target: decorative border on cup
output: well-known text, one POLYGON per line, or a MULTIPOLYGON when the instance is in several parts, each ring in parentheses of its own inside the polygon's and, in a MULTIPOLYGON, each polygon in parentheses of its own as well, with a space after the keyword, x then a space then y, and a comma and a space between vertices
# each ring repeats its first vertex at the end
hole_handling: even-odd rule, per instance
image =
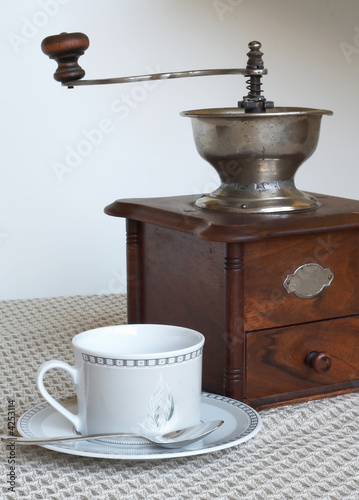
POLYGON ((103 366, 116 367, 129 367, 134 368, 162 366, 177 364, 189 361, 201 356, 203 351, 203 346, 197 350, 187 354, 165 358, 151 359, 117 359, 105 357, 96 356, 84 353, 82 353, 82 357, 84 361, 90 364, 94 364, 103 366))

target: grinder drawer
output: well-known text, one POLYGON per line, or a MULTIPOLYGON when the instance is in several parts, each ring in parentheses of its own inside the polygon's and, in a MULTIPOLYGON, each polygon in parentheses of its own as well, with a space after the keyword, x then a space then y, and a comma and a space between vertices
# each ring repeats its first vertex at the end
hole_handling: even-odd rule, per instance
POLYGON ((341 317, 359 314, 359 302, 357 296, 359 285, 359 232, 354 230, 346 230, 283 237, 269 238, 260 241, 247 243, 245 247, 244 264, 245 297, 244 314, 246 331, 250 331, 341 317))
POLYGON ((247 337, 246 357, 247 361, 246 390, 246 398, 251 399, 271 395, 304 390, 359 380, 359 316, 320 322, 249 333, 247 337))

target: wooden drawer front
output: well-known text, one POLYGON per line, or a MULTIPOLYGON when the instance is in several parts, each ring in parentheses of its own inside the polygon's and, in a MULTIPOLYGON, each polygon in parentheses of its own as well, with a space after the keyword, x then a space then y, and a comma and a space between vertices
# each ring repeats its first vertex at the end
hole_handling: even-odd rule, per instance
POLYGON ((332 385, 359 379, 359 316, 353 317, 263 331, 264 332, 253 332, 247 335, 247 374, 246 397, 248 399, 309 389, 321 386, 332 385), (310 353, 315 353, 311 355, 313 367, 308 365, 307 358, 310 353))
POLYGON ((244 259, 245 287, 245 327, 247 331, 269 328, 359 314, 359 230, 347 230, 277 238, 271 238, 246 244, 244 259), (286 291, 283 285, 286 276, 292 274, 301 266, 308 263, 320 265, 324 269, 329 268, 334 277, 332 283, 313 298, 302 298, 286 291))

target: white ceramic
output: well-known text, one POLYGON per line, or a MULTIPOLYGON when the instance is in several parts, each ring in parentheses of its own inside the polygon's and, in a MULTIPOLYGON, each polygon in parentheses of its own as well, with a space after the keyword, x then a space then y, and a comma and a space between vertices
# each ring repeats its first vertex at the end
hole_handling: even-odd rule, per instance
POLYGON ((122 432, 137 433, 153 436, 200 423, 202 368, 203 335, 197 331, 177 326, 140 324, 142 325, 123 325, 104 327, 83 332, 75 336, 72 341, 75 357, 75 368, 60 360, 49 361, 40 366, 37 376, 37 385, 40 392, 50 405, 69 420, 79 434, 122 432), (44 387, 43 379, 46 372, 54 368, 63 370, 70 374, 77 388, 78 414, 74 414, 54 399, 44 387))
MULTIPOLYGON (((201 420, 205 421, 214 420, 224 420, 223 425, 203 439, 180 449, 168 449, 141 443, 122 443, 111 444, 97 440, 83 441, 79 443, 61 443, 42 445, 42 447, 58 452, 79 456, 133 461, 164 459, 205 454, 236 446, 254 437, 259 431, 261 427, 261 417, 255 410, 243 403, 223 396, 203 392, 201 400, 201 420)), ((22 415, 16 424, 20 435, 31 438, 40 438, 69 435, 75 434, 72 424, 56 411, 46 402, 31 409, 22 415)), ((67 409, 76 413, 77 409, 76 398, 68 398, 64 403, 67 409)))

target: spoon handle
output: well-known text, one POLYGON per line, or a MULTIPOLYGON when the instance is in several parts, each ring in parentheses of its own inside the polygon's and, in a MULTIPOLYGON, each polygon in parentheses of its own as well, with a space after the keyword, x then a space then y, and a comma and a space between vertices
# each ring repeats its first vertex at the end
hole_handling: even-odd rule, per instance
POLYGON ((170 432, 161 436, 156 436, 152 438, 140 434, 132 433, 110 433, 100 434, 82 435, 39 438, 30 438, 14 436, 0 435, 0 441, 9 442, 13 444, 32 445, 40 445, 61 442, 75 442, 85 440, 99 439, 116 438, 139 438, 156 445, 171 447, 176 447, 191 443, 201 439, 212 432, 223 424, 223 420, 216 420, 208 422, 201 422, 200 424, 175 431, 170 432))
POLYGON ((123 433, 107 433, 105 434, 101 434, 70 436, 66 436, 42 438, 28 438, 15 436, 1 435, 0 437, 1 441, 14 443, 17 444, 31 445, 56 443, 59 442, 78 441, 94 439, 102 439, 118 437, 122 437, 139 438, 144 439, 151 443, 155 443, 156 442, 147 437, 142 435, 137 434, 123 433))

